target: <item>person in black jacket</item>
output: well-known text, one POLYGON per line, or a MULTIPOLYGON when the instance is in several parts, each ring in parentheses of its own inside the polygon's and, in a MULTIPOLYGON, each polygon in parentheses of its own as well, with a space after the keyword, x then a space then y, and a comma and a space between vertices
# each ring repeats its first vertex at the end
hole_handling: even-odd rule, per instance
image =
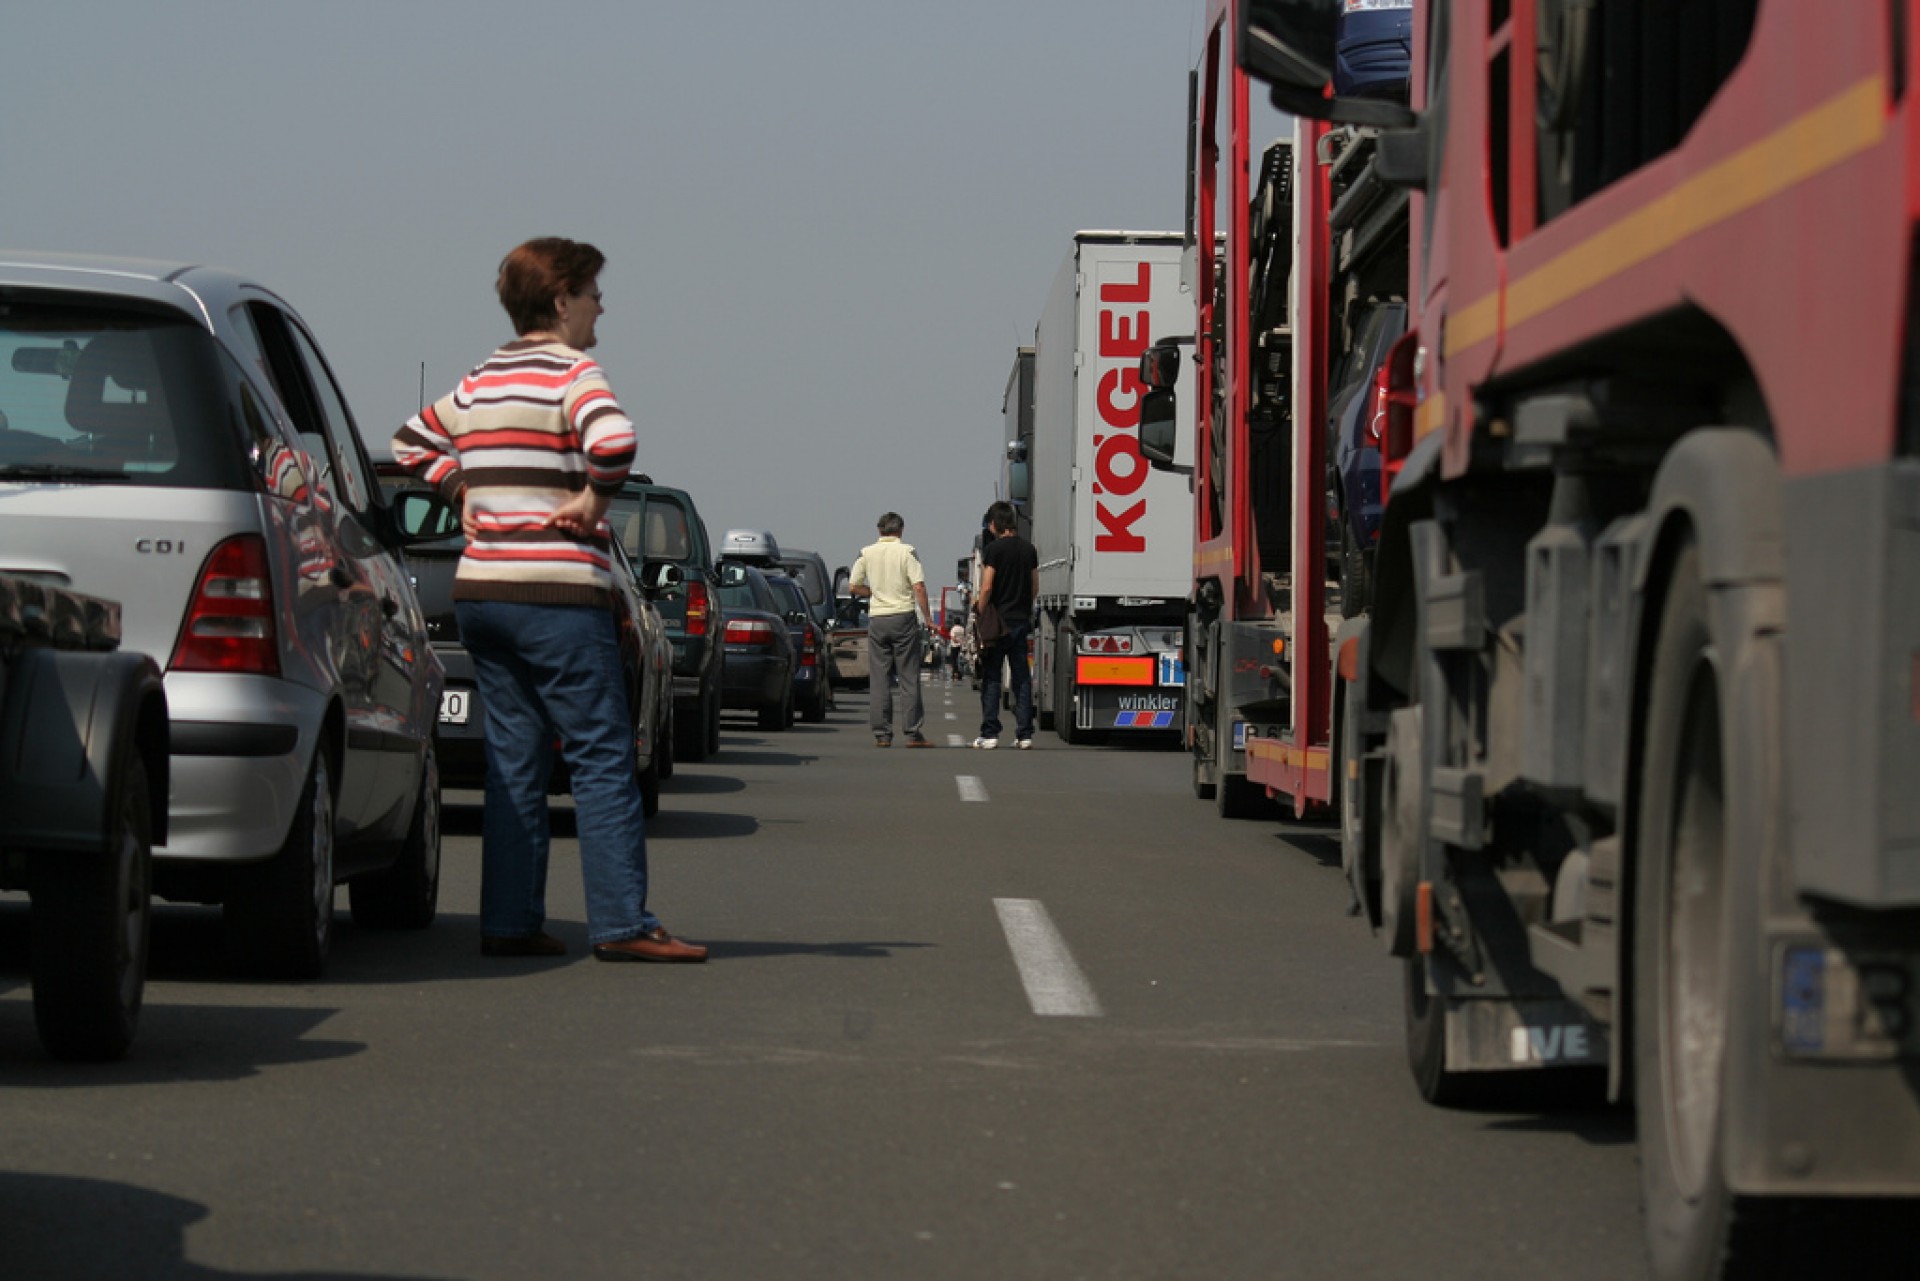
POLYGON ((991 601, 1004 629, 1000 638, 979 644, 982 717, 980 733, 971 745, 984 749, 997 748, 1002 726, 999 716, 1003 665, 1010 676, 1015 715, 1016 747, 1024 749, 1032 748, 1034 725, 1031 670, 1027 653, 1038 589, 1038 558, 1034 546, 1018 534, 1015 510, 1009 502, 995 502, 987 512, 989 540, 981 551, 982 573, 976 601, 991 601))

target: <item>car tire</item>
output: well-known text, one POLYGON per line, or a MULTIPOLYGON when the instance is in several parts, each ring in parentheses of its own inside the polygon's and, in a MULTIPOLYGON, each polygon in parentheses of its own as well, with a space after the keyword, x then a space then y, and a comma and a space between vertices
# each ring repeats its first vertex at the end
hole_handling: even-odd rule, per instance
POLYGON ((409 829, 396 862, 385 871, 357 876, 348 883, 350 911, 355 925, 372 929, 426 929, 436 917, 441 850, 441 792, 436 752, 430 743, 422 765, 420 790, 409 829))
POLYGON ((334 813, 327 748, 323 742, 316 748, 310 772, 282 847, 265 862, 238 868, 223 905, 223 917, 233 961, 242 972, 264 978, 311 980, 323 973, 331 947, 333 919, 334 813))
POLYGON ((718 690, 711 682, 703 683, 698 706, 692 717, 683 720, 676 716, 676 753, 679 758, 694 763, 705 762, 713 749, 710 745, 712 730, 718 724, 718 690))
POLYGON ((803 719, 809 723, 816 723, 823 722, 827 716, 828 692, 823 685, 805 707, 803 713, 803 719))
POLYGON ((790 721, 791 703, 791 692, 790 687, 780 702, 762 705, 757 711, 757 725, 761 730, 773 732, 786 729, 790 721))
POLYGON ((643 768, 636 768, 635 776, 643 801, 643 812, 646 817, 652 817, 658 813, 660 805, 661 785, 660 759, 661 753, 660 744, 656 741, 656 750, 649 755, 647 765, 643 768))
POLYGON ((151 816, 149 787, 144 764, 136 754, 129 761, 116 815, 113 850, 35 855, 31 860, 30 968, 34 1017, 42 1045, 56 1058, 72 1061, 111 1061, 125 1056, 134 1038, 144 992, 151 918, 151 816))
POLYGON ((707 757, 720 751, 722 702, 720 683, 721 677, 716 673, 714 677, 707 710, 705 743, 707 757))
POLYGON ((659 777, 663 780, 672 779, 677 754, 676 731, 676 721, 670 696, 662 699, 665 710, 663 718, 655 733, 656 753, 659 769, 659 777))

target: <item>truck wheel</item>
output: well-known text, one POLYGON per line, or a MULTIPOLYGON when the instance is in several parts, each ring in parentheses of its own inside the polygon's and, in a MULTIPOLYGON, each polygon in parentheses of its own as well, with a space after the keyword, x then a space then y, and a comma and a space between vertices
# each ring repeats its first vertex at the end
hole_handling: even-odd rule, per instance
POLYGON ((1765 1230, 1768 1202, 1736 1198, 1725 1184, 1719 1152, 1729 1008, 1742 931, 1728 919, 1728 779, 1724 767, 1722 714, 1716 670, 1735 665, 1741 637, 1716 638, 1710 625, 1697 545, 1688 545, 1676 559, 1661 614, 1650 683, 1635 875, 1633 1020, 1634 1076, 1641 1150, 1640 1169, 1651 1272, 1658 1278, 1717 1276, 1765 1230))
POLYGON ((30 970, 35 1021, 43 1045, 56 1059, 103 1062, 123 1058, 133 1042, 143 998, 151 914, 151 814, 145 763, 135 754, 129 761, 116 816, 114 849, 104 852, 35 856, 31 865, 30 970))
POLYGON ((1428 1103, 1441 1107, 1458 1107, 1472 1102, 1477 1074, 1450 1072, 1445 1067, 1446 1004, 1442 998, 1427 991, 1427 962, 1425 957, 1415 954, 1404 962, 1405 1000, 1405 1037, 1409 1066, 1421 1097, 1428 1103))
POLYGON ((385 871, 358 876, 349 881, 349 903, 354 923, 364 928, 421 929, 431 926, 436 916, 441 847, 441 795, 436 752, 430 743, 422 766, 420 790, 408 832, 396 862, 385 871))
POLYGON ((1063 627, 1058 634, 1055 667, 1055 731, 1064 743, 1073 745, 1085 742, 1086 734, 1077 726, 1078 716, 1075 695, 1074 659, 1077 649, 1071 628, 1063 627))
POLYGON ((243 972, 269 978, 311 980, 324 972, 332 937, 334 811, 325 743, 316 746, 313 764, 283 847, 267 861, 239 868, 223 905, 223 916, 234 961, 243 972))
POLYGON ((1274 809, 1263 786, 1253 783, 1244 776, 1223 773, 1216 784, 1214 799, 1218 814, 1222 819, 1237 820, 1273 817, 1274 809))
POLYGON ((1211 800, 1215 798, 1218 784, 1213 780, 1207 764, 1201 757, 1195 754, 1192 758, 1192 786, 1195 797, 1201 800, 1211 800))

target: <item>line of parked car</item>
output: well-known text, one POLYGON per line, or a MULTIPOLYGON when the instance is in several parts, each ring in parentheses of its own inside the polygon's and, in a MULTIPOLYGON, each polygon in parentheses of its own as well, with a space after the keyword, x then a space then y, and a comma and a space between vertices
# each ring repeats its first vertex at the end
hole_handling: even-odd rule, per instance
MULTIPOLYGON (((450 588, 463 543, 457 515, 436 495, 370 454, 312 329, 285 300, 254 280, 212 268, 103 258, 0 253, 0 731, 0 889, 29 894, 36 1022, 48 1051, 70 1059, 115 1059, 131 1047, 143 998, 152 897, 220 907, 232 963, 250 976, 311 981, 323 972, 332 946, 335 888, 345 882, 354 923, 364 928, 423 929, 436 919, 443 787, 484 785, 484 709, 454 622, 450 588)), ((767 730, 834 709, 832 582, 818 554, 781 550, 764 533, 713 548, 690 494, 636 475, 612 503, 622 654, 628 670, 636 775, 651 815, 676 760, 703 761, 719 748, 722 709, 752 709, 767 730)))

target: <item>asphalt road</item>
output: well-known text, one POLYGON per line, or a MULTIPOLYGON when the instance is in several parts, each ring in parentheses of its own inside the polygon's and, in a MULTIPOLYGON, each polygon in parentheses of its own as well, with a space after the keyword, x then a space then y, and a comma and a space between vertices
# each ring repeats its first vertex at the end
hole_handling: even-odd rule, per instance
MULTIPOLYGON (((598 965, 588 954, 570 817, 560 820, 548 902, 570 955, 552 962, 479 957, 477 794, 452 792, 439 924, 418 935, 356 931, 344 909, 327 980, 306 986, 239 983, 223 970, 217 910, 167 906, 158 911, 146 1012, 131 1059, 101 1068, 53 1064, 38 1050, 26 985, 25 900, 0 901, 0 1278, 45 1278, 953 1278, 1632 1278, 1642 1275, 1631 1118, 1615 1110, 1443 1112, 1418 1101, 1403 1060, 1398 969, 1351 916, 1328 829, 1221 820, 1191 795, 1183 757, 1149 749, 1066 747, 1044 733, 1034 751, 874 750, 862 694, 824 724, 768 734, 731 719, 713 761, 679 768, 652 828, 653 906, 672 930, 713 948, 706 966, 598 965)), ((930 684, 928 731, 938 744, 970 740, 977 726, 971 690, 930 684)))

